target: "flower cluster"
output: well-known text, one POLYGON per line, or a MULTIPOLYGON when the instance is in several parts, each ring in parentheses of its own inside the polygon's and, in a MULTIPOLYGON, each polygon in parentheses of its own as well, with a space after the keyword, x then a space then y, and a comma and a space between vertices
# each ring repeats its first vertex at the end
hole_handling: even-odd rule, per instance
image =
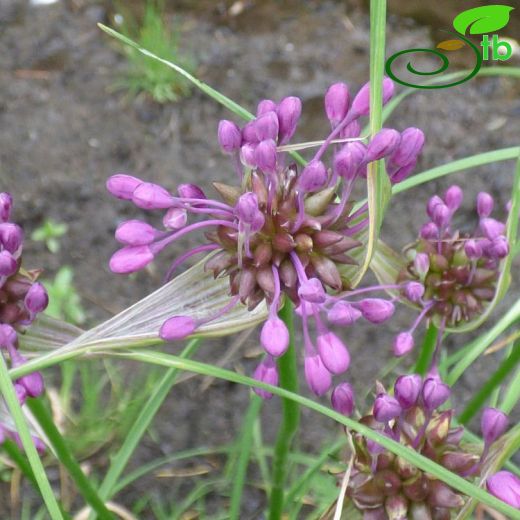
MULTIPOLYGON (((492 408, 485 409, 481 421, 484 446, 482 453, 477 454, 461 443, 464 431, 463 427, 452 428, 451 421, 454 414, 452 409, 438 410, 450 397, 450 390, 435 373, 430 373, 424 380, 417 374, 399 376, 395 383, 393 396, 389 395, 380 384, 371 413, 359 421, 372 429, 414 450, 460 476, 467 478, 477 477, 486 462, 491 445, 506 431, 508 424, 507 416, 499 410, 492 408)), ((464 498, 443 482, 420 470, 398 456, 360 434, 354 434, 353 439, 353 464, 347 491, 355 506, 364 513, 365 520, 392 520, 433 518, 442 520, 451 518, 451 512, 464 506, 464 498)), ((342 413, 351 414, 354 407, 353 391, 347 383, 337 387, 332 396, 333 406, 342 413)), ((497 481, 508 477, 497 474, 488 481, 490 491, 497 487, 497 481)), ((507 496, 514 496, 512 491, 506 492, 507 496)))
POLYGON ((413 333, 423 319, 437 318, 442 327, 453 326, 473 320, 484 312, 486 306, 494 297, 502 259, 508 255, 509 247, 505 232, 505 223, 490 217, 494 204, 493 198, 488 193, 482 192, 477 196, 478 227, 470 234, 452 228, 452 218, 463 200, 463 192, 458 186, 454 185, 447 190, 442 198, 436 195, 429 199, 426 210, 430 220, 422 226, 418 241, 407 251, 410 261, 400 274, 397 281, 406 284, 402 296, 409 302, 420 307, 421 312, 409 331, 399 333, 394 343, 394 352, 398 357, 407 354, 414 346, 413 333))
MULTIPOLYGON (((23 331, 35 319, 36 315, 44 310, 48 303, 47 293, 43 285, 36 281, 40 273, 39 269, 27 271, 22 268, 23 230, 17 224, 10 221, 10 217, 13 204, 12 196, 7 193, 0 193, 0 347, 2 354, 8 358, 11 367, 18 367, 27 361, 18 351, 18 333, 23 331)), ((38 397, 43 391, 43 379, 40 373, 36 372, 22 377, 15 382, 15 390, 20 403, 24 403, 27 397, 38 397)), ((0 425, 0 443, 6 436, 18 440, 17 434, 6 425, 0 425)), ((37 446, 41 447, 41 443, 37 441, 37 446)))
MULTIPOLYGON (((174 195, 163 187, 125 174, 114 175, 107 181, 107 188, 113 195, 146 210, 164 210, 163 231, 139 220, 124 221, 117 229, 115 238, 125 246, 112 256, 109 267, 115 273, 131 273, 147 266, 161 250, 192 231, 205 230, 206 242, 183 254, 171 264, 169 275, 188 258, 204 252, 214 251, 204 266, 217 277, 229 277, 231 302, 219 312, 218 317, 240 302, 253 309, 263 300, 268 304, 269 314, 261 332, 261 341, 267 356, 255 372, 256 379, 276 385, 278 376, 274 358, 283 355, 289 344, 289 332, 277 314, 285 295, 295 304, 303 325, 305 356, 305 375, 310 388, 318 395, 325 393, 332 385, 332 375, 346 372, 350 359, 347 347, 326 325, 349 325, 362 316, 373 323, 380 323, 391 316, 394 308, 392 302, 378 298, 366 298, 356 302, 346 299, 368 290, 351 291, 345 268, 356 263, 351 251, 360 247, 359 235, 368 225, 367 205, 353 211, 352 192, 357 180, 366 178, 368 163, 384 158, 391 182, 402 181, 413 169, 424 142, 424 134, 417 128, 408 128, 402 132, 385 127, 367 143, 360 136, 360 118, 369 114, 369 84, 365 85, 352 100, 346 83, 337 83, 330 87, 324 97, 325 113, 331 125, 331 132, 323 142, 312 143, 319 149, 302 169, 291 161, 288 143, 294 134, 301 114, 301 100, 296 97, 286 97, 278 103, 267 99, 260 102, 254 119, 241 128, 231 121, 223 120, 218 125, 218 140, 223 151, 230 156, 237 176, 237 186, 214 183, 221 200, 209 199, 199 187, 192 184, 181 184, 174 195), (316 340, 311 340, 310 321, 316 329, 316 340), (188 225, 188 215, 204 218, 188 225), (326 151, 330 157, 328 166, 324 163, 326 151)), ((182 339, 192 333, 203 323, 189 316, 173 316, 163 324, 159 335, 166 340, 182 339)), ((391 80, 385 79, 383 85, 383 99, 385 103, 391 98, 394 88, 391 80)), ((270 394, 259 391, 266 398, 270 394)))

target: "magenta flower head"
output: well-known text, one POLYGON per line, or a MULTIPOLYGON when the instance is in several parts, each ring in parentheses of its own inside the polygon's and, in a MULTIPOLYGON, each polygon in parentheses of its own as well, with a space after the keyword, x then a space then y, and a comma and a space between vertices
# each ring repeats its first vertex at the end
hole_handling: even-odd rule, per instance
MULTIPOLYGON (((351 112, 357 115, 368 115, 370 110, 370 84, 366 83, 359 91, 352 103, 351 112)), ((386 77, 383 80, 383 104, 386 104, 393 96, 395 89, 393 81, 386 77)))
POLYGON ((333 127, 337 126, 346 116, 348 111, 350 98, 348 87, 345 83, 337 83, 330 86, 325 95, 324 101, 326 114, 333 127))
POLYGON ((336 335, 331 332, 327 332, 317 336, 317 346, 320 357, 327 370, 333 374, 339 374, 343 373, 347 370, 350 363, 350 355, 346 346, 336 335))
POLYGON ((394 393, 397 400, 403 409, 408 409, 416 404, 420 395, 423 383, 422 382, 422 377, 416 374, 404 375, 397 378, 394 387, 394 393))
MULTIPOLYGON (((259 364, 254 373, 253 378, 263 383, 269 384, 273 386, 278 386, 279 377, 277 367, 275 362, 271 356, 267 355, 261 363, 259 364)), ((264 399, 268 399, 272 398, 273 394, 263 389, 255 387, 253 389, 255 393, 264 399)))
POLYGON ((218 140, 221 148, 223 152, 228 153, 232 153, 238 151, 241 145, 242 139, 241 132, 237 125, 231 121, 227 120, 220 120, 218 127, 218 140))
POLYGON ((283 144, 290 140, 294 134, 301 114, 302 108, 301 100, 297 97, 291 96, 292 97, 287 97, 281 100, 277 108, 277 112, 279 123, 279 140, 280 144, 283 144))
POLYGON ((380 393, 376 398, 373 409, 373 414, 375 419, 379 422, 386 423, 400 415, 402 408, 399 402, 394 398, 389 395, 384 393, 380 393))
POLYGON ((451 394, 449 386, 445 384, 437 377, 429 377, 424 382, 422 390, 422 400, 424 405, 427 410, 433 410, 439 407, 447 401, 451 394))
POLYGON ((520 478, 517 476, 507 471, 500 471, 490 477, 489 476, 486 482, 487 490, 496 497, 515 508, 520 509, 520 478))
POLYGON ((343 382, 336 386, 331 395, 331 403, 333 408, 338 412, 346 416, 351 416, 354 410, 355 402, 354 392, 352 387, 348 382, 343 382))
POLYGON ((191 316, 174 316, 165 321, 162 326, 159 333, 160 337, 165 340, 170 341, 183 339, 192 334, 195 330, 197 326, 196 322, 191 316))
POLYGON ((106 185, 108 191, 117 198, 124 200, 132 200, 133 192, 143 181, 133 176, 125 174, 115 174, 108 179, 106 185))
POLYGON ((367 298, 359 302, 358 306, 364 318, 373 323, 378 324, 382 323, 388 319, 393 315, 395 308, 391 302, 383 299, 375 298, 367 298))
POLYGON ((508 424, 508 417, 503 411, 489 407, 484 409, 481 419, 481 429, 484 441, 486 445, 490 445, 494 442, 506 431, 508 424))
POLYGON ((321 356, 315 355, 305 357, 304 365, 306 381, 310 389, 318 396, 325 394, 330 388, 332 384, 332 379, 331 374, 322 361, 321 356))
POLYGON ((275 315, 269 318, 264 324, 262 328, 260 337, 262 345, 267 353, 275 357, 283 355, 286 351, 289 345, 290 336, 287 327, 283 321, 275 315))
MULTIPOLYGON (((294 163, 287 149, 298 149, 297 145, 286 146, 296 129, 301 113, 301 100, 295 97, 285 97, 277 104, 267 99, 259 103, 256 116, 241 128, 228 121, 220 121, 217 138, 224 152, 232 155, 232 164, 239 179, 234 185, 213 182, 216 198, 207 197, 197 185, 180 185, 176 191, 128 176, 115 176, 108 181, 109 190, 118 197, 131 200, 141 209, 162 211, 163 228, 159 229, 145 222, 131 221, 118 226, 116 237, 124 246, 112 256, 109 266, 115 273, 131 273, 145 268, 160 253, 187 235, 195 232, 200 233, 202 242, 173 261, 168 272, 169 280, 178 267, 193 256, 212 251, 204 262, 204 269, 220 279, 227 278, 229 282, 229 301, 213 315, 196 320, 187 316, 174 316, 164 322, 159 335, 166 340, 181 339, 197 332, 198 327, 224 315, 236 305, 245 305, 251 311, 262 303, 268 307, 267 318, 262 328, 261 343, 269 357, 283 355, 288 345, 288 335, 284 324, 276 316, 285 299, 290 299, 300 317, 305 340, 305 372, 310 388, 320 396, 330 388, 333 374, 339 374, 348 369, 350 357, 344 342, 330 327, 351 325, 362 315, 374 324, 379 324, 393 314, 394 304, 386 299, 366 297, 369 292, 383 291, 382 286, 354 289, 348 267, 357 264, 351 252, 362 245, 358 237, 364 237, 369 224, 367 205, 356 205, 352 195, 359 191, 357 184, 365 183, 368 162, 393 153, 401 140, 401 133, 387 128, 365 145, 359 141, 346 143, 336 152, 336 144, 347 136, 360 136, 360 118, 368 113, 368 85, 362 88, 349 110, 349 94, 346 85, 337 83, 326 92, 324 104, 333 129, 313 149, 304 168, 294 163)), ((412 151, 401 149, 401 156, 411 156, 419 150, 420 133, 407 130, 403 134, 408 137, 412 151)), ((393 83, 385 78, 383 85, 385 103, 393 92, 393 83)))
POLYGON ((366 161, 369 162, 378 160, 388 156, 394 152, 398 146, 401 140, 401 136, 399 132, 393 129, 383 128, 374 136, 368 145, 366 156, 366 161))

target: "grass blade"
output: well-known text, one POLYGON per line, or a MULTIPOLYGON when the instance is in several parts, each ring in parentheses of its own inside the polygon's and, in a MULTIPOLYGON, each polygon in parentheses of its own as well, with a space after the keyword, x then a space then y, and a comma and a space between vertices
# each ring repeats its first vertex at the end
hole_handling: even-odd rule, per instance
POLYGON ((44 467, 38 454, 29 430, 21 407, 16 396, 8 371, 4 358, 0 354, 0 389, 15 422, 17 432, 19 436, 35 478, 50 516, 54 520, 63 520, 63 516, 46 475, 44 467))

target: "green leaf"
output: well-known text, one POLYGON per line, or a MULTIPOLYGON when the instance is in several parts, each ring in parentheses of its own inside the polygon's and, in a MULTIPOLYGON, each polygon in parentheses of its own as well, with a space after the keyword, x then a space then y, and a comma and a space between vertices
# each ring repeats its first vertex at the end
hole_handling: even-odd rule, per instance
POLYGON ((482 34, 495 32, 503 28, 508 24, 510 17, 510 12, 515 8, 505 5, 488 5, 474 8, 464 11, 455 17, 453 21, 453 26, 457 32, 464 35, 469 28, 469 34, 482 34))

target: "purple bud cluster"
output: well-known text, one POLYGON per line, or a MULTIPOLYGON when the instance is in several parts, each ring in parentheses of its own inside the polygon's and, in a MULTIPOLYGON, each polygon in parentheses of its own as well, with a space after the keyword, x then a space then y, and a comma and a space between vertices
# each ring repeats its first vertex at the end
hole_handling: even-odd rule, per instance
POLYGON ((397 282, 403 286, 402 297, 421 309, 421 313, 409 330, 399 334, 394 341, 394 355, 401 356, 407 354, 414 346, 413 333, 423 319, 437 318, 444 326, 456 326, 474 319, 483 313, 487 305, 495 296, 497 281, 500 275, 501 261, 509 254, 509 246, 505 233, 505 223, 491 217, 494 204, 493 198, 487 193, 482 192, 478 194, 477 201, 478 225, 472 233, 466 233, 452 227, 453 216, 462 203, 463 193, 460 187, 453 185, 445 193, 443 197, 435 195, 429 199, 426 209, 429 220, 422 226, 419 239, 406 253, 411 259, 399 275, 397 282))
MULTIPOLYGON (((13 203, 13 199, 9 193, 0 193, 0 351, 6 358, 13 369, 27 362, 18 350, 18 334, 31 324, 38 314, 46 309, 48 302, 48 295, 42 284, 36 281, 40 273, 39 270, 26 271, 22 267, 23 232, 20 226, 10 220, 13 203)), ((36 397, 42 394, 44 387, 42 376, 38 371, 15 380, 14 386, 20 404, 24 404, 27 397, 36 397)), ((19 442, 17 434, 6 425, 0 424, 0 443, 7 437, 19 442)), ((35 439, 36 446, 40 449, 43 445, 39 439, 35 439)))
MULTIPOLYGON (((332 130, 303 169, 291 163, 286 146, 295 133, 302 111, 302 101, 296 97, 287 97, 278 102, 266 98, 258 104, 255 118, 241 128, 232 121, 219 121, 217 136, 222 151, 230 156, 239 181, 237 186, 213 183, 221 200, 209 199, 200 188, 191 184, 179 186, 175 194, 160 186, 125 174, 113 175, 106 184, 111 194, 146 210, 164 210, 163 229, 157 229, 143 221, 133 220, 122 223, 116 231, 116 239, 124 245, 110 260, 111 271, 118 273, 131 273, 146 267, 160 251, 188 233, 200 230, 205 232, 206 242, 180 256, 171 265, 169 275, 188 258, 201 253, 213 252, 204 266, 217 277, 228 276, 232 301, 215 315, 202 321, 184 316, 173 316, 163 324, 159 335, 166 340, 181 339, 193 333, 196 329, 240 302, 252 310, 261 302, 267 302, 269 313, 259 337, 267 356, 254 374, 258 380, 271 383, 277 380, 275 358, 284 354, 289 344, 289 331, 277 315, 285 296, 295 304, 302 321, 304 336, 305 375, 309 388, 319 396, 331 389, 333 376, 345 373, 350 363, 348 347, 329 327, 351 325, 361 317, 377 325, 390 318, 394 311, 393 302, 378 298, 350 299, 368 290, 349 291, 350 285, 344 273, 345 268, 356 262, 349 252, 362 244, 355 238, 368 224, 367 206, 352 212, 352 194, 356 181, 364 182, 368 163, 384 158, 392 182, 399 182, 411 172, 424 143, 423 133, 414 127, 403 130, 383 129, 366 144, 360 134, 359 119, 369 113, 369 84, 365 85, 352 100, 347 84, 337 83, 328 88, 324 98, 325 113, 332 130), (205 218, 189 224, 188 215, 205 218), (330 165, 325 160, 325 153, 330 151, 330 165)), ((395 86, 388 78, 383 81, 383 96, 385 104, 391 97, 395 86)))
MULTIPOLYGON (((436 374, 431 373, 424 379, 416 374, 404 375, 397 378, 391 396, 379 383, 371 414, 361 417, 360 422, 375 431, 414 450, 460 476, 469 479, 477 477, 486 464, 489 447, 505 433, 507 426, 507 416, 501 411, 489 408, 484 410, 481 423, 484 440, 484 446, 481 455, 476 454, 474 449, 461 443, 464 431, 463 427, 452 427, 451 422, 455 412, 451 409, 438 410, 449 399, 450 390, 436 374)), ((466 503, 464 497, 442 482, 425 473, 378 444, 357 433, 353 435, 354 457, 347 492, 356 508, 364 513, 364 518, 387 520, 408 518, 413 519, 431 518, 447 520, 466 503)), ((487 480, 488 490, 511 505, 518 507, 520 488, 518 478, 507 472, 500 472, 487 480)), ((332 405, 339 412, 350 416, 354 407, 354 396, 349 384, 345 383, 343 388, 340 384, 332 394, 332 405)))

